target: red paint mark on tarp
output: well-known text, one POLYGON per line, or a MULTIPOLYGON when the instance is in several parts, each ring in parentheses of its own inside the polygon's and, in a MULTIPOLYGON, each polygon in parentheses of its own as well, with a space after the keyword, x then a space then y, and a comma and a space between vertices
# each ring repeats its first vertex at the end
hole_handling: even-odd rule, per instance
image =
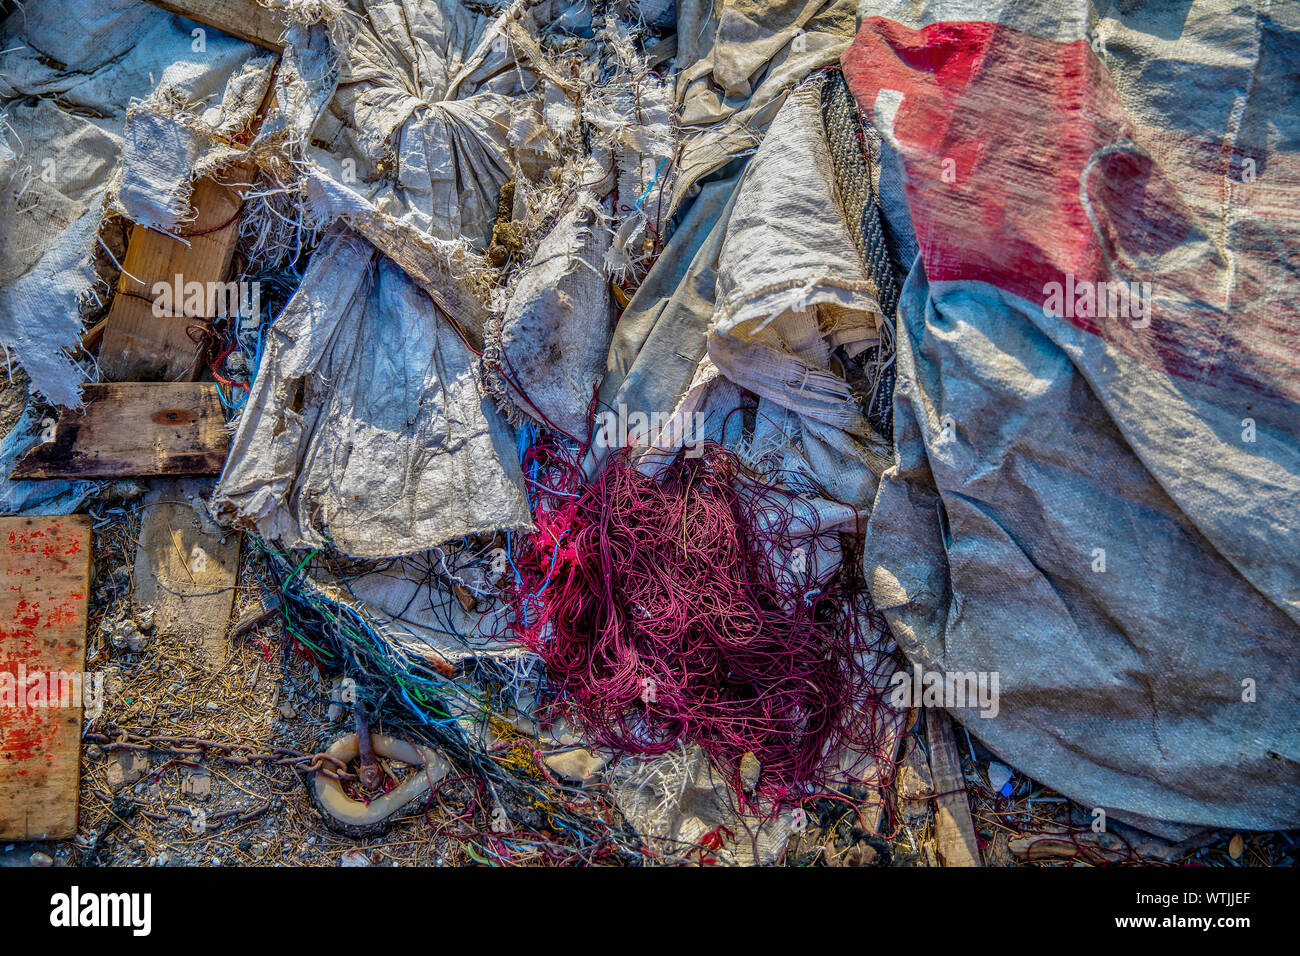
MULTIPOLYGON (((880 123, 876 103, 898 104, 891 125, 906 172, 908 205, 930 282, 971 281, 990 283, 1042 309, 1048 283, 1149 282, 1153 292, 1148 326, 1140 332, 1113 319, 1074 314, 1049 321, 1067 322, 1170 374, 1300 402, 1300 311, 1285 286, 1295 281, 1295 265, 1277 261, 1275 247, 1291 247, 1300 235, 1300 211, 1282 208, 1267 196, 1300 196, 1300 156, 1262 143, 1225 146, 1150 110, 1129 118, 1107 70, 1087 41, 1059 42, 990 22, 946 22, 913 29, 881 17, 866 18, 841 63, 863 115, 880 123), (1225 183, 1247 153, 1268 170, 1271 189, 1255 193, 1262 210, 1233 242, 1232 264, 1220 252, 1225 183)), ((1172 82, 1182 81, 1194 96, 1200 66, 1165 60, 1172 82)))

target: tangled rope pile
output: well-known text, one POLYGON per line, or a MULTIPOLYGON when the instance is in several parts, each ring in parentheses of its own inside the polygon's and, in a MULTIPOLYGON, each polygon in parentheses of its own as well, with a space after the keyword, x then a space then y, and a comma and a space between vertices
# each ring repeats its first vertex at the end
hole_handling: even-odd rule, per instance
POLYGON ((872 676, 880 622, 870 614, 854 536, 817 530, 807 499, 794 490, 755 475, 723 447, 706 444, 696 459, 682 451, 653 477, 641 471, 625 452, 613 454, 593 481, 584 483, 578 467, 559 444, 538 443, 524 455, 538 531, 520 542, 515 553, 514 625, 517 637, 544 660, 557 707, 569 709, 592 739, 619 752, 662 755, 683 741, 700 744, 715 765, 737 783, 742 757, 751 752, 761 764, 759 793, 780 805, 833 782, 828 758, 847 746, 873 754, 880 696, 872 676), (810 553, 842 554, 819 572, 810 553))

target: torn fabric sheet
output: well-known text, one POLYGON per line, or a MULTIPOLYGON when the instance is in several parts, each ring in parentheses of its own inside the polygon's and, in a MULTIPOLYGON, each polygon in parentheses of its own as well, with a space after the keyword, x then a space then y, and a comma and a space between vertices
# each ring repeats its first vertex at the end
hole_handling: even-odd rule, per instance
MULTIPOLYGON (((743 4, 686 1, 677 5, 677 70, 670 83, 679 143, 656 189, 656 217, 664 229, 681 208, 681 220, 622 316, 613 336, 599 398, 604 407, 680 416, 701 403, 702 395, 686 396, 692 385, 705 385, 706 338, 717 305, 719 258, 734 210, 739 178, 710 179, 735 159, 754 153, 791 89, 815 69, 835 62, 852 39, 856 9, 848 0, 797 0, 764 6, 761 25, 743 4)), ((871 341, 871 329, 855 330, 859 345, 871 341)), ((854 498, 863 499, 871 482, 860 483, 854 498)), ((860 265, 850 271, 854 281, 864 280, 860 265)), ((802 178, 806 170, 801 163, 790 181, 802 178)), ((781 196, 790 182, 780 181, 776 195, 781 196)), ((816 210, 815 220, 825 220, 826 208, 816 210)), ((733 246, 733 261, 744 252, 733 246)), ((622 250, 620 234, 614 249, 622 250)))
MULTIPOLYGON (((521 167, 539 171, 543 154, 551 153, 540 95, 527 95, 537 84, 537 73, 517 53, 511 27, 533 22, 521 3, 492 20, 456 3, 378 2, 374 0, 350 0, 313 27, 302 25, 299 5, 289 4, 286 84, 309 84, 326 63, 318 57, 307 63, 305 55, 320 44, 310 34, 327 37, 334 74, 333 95, 317 114, 287 116, 285 122, 310 135, 305 184, 312 219, 323 224, 342 217, 382 216, 390 226, 384 231, 402 230, 485 247, 490 236, 499 190, 521 167)), ((282 109, 297 109, 304 102, 320 103, 305 90, 296 96, 291 90, 282 109)))
POLYGON ((327 541, 348 556, 377 558, 422 552, 452 538, 503 528, 532 528, 512 435, 478 380, 475 357, 415 283, 364 240, 343 230, 330 235, 316 250, 296 294, 269 330, 265 354, 244 410, 214 500, 214 508, 288 547, 322 547, 327 541))
MULTIPOLYGON (((693 384, 703 384, 706 377, 699 374, 706 352, 706 335, 713 316, 717 277, 717 258, 737 192, 738 177, 707 183, 683 216, 673 238, 646 277, 621 316, 613 334, 600 391, 600 407, 644 413, 670 413, 677 409, 693 384)), ((595 447, 592 454, 599 458, 605 451, 595 447)))
POLYGON ((76 0, 45 0, 23 3, 5 23, 5 32, 12 36, 24 36, 35 53, 48 60, 62 64, 66 71, 83 75, 121 56, 136 45, 137 39, 154 24, 170 17, 163 12, 134 0, 100 0, 92 5, 76 0))
POLYGON ((304 143, 299 172, 289 185, 301 190, 305 220, 315 226, 343 219, 399 264, 454 318, 474 345, 486 344, 490 379, 506 407, 580 434, 608 342, 609 274, 627 271, 626 245, 642 249, 647 218, 637 202, 673 152, 671 105, 664 83, 644 66, 627 27, 608 17, 599 35, 614 51, 586 62, 562 58, 563 70, 551 63, 538 40, 555 11, 570 11, 572 5, 515 3, 493 19, 456 4, 383 3, 352 0, 314 20, 307 5, 287 3, 290 24, 276 102, 287 104, 266 120, 259 141, 290 135, 304 143), (472 286, 484 308, 449 300, 472 286), (532 269, 507 271, 511 255, 531 258, 532 269), (589 156, 576 160, 584 127, 593 138, 589 156), (616 190, 622 198, 614 208, 606 197, 616 190), (485 337, 491 309, 492 342, 485 337))
POLYGON ((539 246, 533 259, 517 283, 503 317, 491 327, 484 360, 495 389, 540 424, 549 424, 584 442, 588 439, 588 411, 604 368, 612 328, 609 285, 604 270, 611 237, 604 209, 589 190, 582 190, 539 246))
POLYGON ((912 662, 930 672, 1001 673, 1001 710, 994 720, 956 709, 969 732, 1013 766, 1082 803, 1159 820, 1241 829, 1288 828, 1300 823, 1300 718, 1294 690, 1300 682, 1300 539, 1293 516, 1300 486, 1295 263, 1285 255, 1300 235, 1296 87, 1289 81, 1300 45, 1300 20, 1261 3, 1192 2, 1172 20, 1154 6, 1104 11, 1084 0, 998 5, 990 22, 960 0, 879 4, 843 60, 855 100, 897 155, 920 251, 899 303, 894 465, 882 478, 866 539, 873 595, 912 662))
MULTIPOLYGON (((609 16, 597 37, 605 53, 600 77, 588 77, 591 86, 583 91, 581 115, 588 127, 598 132, 596 153, 609 153, 610 168, 600 182, 621 197, 614 210, 615 235, 606 261, 611 277, 621 280, 633 273, 644 273, 647 258, 660 249, 672 216, 664 197, 673 172, 677 127, 672 96, 672 76, 662 78, 650 69, 633 38, 629 26, 609 16)), ((548 102, 548 123, 552 113, 548 102)))
POLYGON ((685 220, 674 243, 650 275, 620 322, 610 353, 611 368, 602 388, 602 401, 639 411, 693 415, 719 374, 764 401, 756 445, 765 446, 764 436, 783 439, 781 445, 767 444, 767 451, 782 451, 784 463, 826 484, 835 496, 865 510, 874 495, 876 478, 888 465, 884 445, 867 427, 860 400, 844 377, 831 369, 830 356, 837 349, 850 358, 879 341, 880 311, 875 284, 867 277, 840 205, 821 120, 821 76, 792 93, 736 186, 720 183, 706 186, 685 220), (766 427, 782 411, 791 413, 777 436, 766 427))
POLYGON ((837 198, 835 179, 821 120, 822 75, 802 84, 786 101, 745 173, 719 254, 717 298, 708 340, 708 358, 728 379, 798 416, 797 440, 808 460, 808 475, 815 476, 838 498, 865 509, 875 495, 875 466, 884 469, 883 448, 874 454, 864 445, 872 436, 846 378, 831 369, 831 352, 839 347, 851 358, 879 340, 880 308, 874 283, 866 275, 837 198))
POLYGON ((190 204, 194 181, 242 160, 246 150, 232 139, 253 121, 269 89, 276 60, 274 56, 248 56, 232 74, 215 106, 185 100, 182 83, 173 79, 174 68, 168 68, 151 97, 128 110, 125 130, 124 173, 117 199, 118 209, 134 223, 172 233, 195 216, 190 204))
MULTIPOLYGON (((81 385, 89 373, 68 357, 80 341, 83 309, 92 303, 97 277, 93 265, 102 218, 115 204, 123 153, 123 127, 130 101, 148 96, 157 79, 165 78, 172 96, 197 105, 228 90, 230 74, 257 52, 254 47, 213 30, 206 32, 199 52, 190 22, 139 3, 113 0, 90 11, 72 0, 33 0, 7 18, 0 36, 0 97, 9 116, 0 170, 0 343, 30 376, 32 390, 58 406, 79 405, 81 385), (32 107, 26 98, 40 97, 32 107)), ((188 211, 188 184, 194 173, 182 160, 192 154, 168 152, 161 160, 178 168, 173 178, 184 185, 185 197, 172 204, 188 211)), ((150 134, 137 137, 136 166, 159 159, 159 144, 150 134)))
POLYGON ((16 101, 0 119, 0 341, 8 355, 22 365, 32 381, 32 388, 56 405, 76 405, 85 372, 74 363, 67 350, 76 350, 83 332, 78 303, 89 295, 96 279, 92 261, 107 193, 116 174, 121 139, 83 118, 65 112, 47 99, 30 104, 16 101))
POLYGON ((778 0, 760 5, 734 0, 682 0, 678 5, 675 95, 682 143, 677 155, 671 189, 665 200, 666 219, 676 212, 695 184, 736 158, 753 152, 791 89, 814 70, 835 63, 853 38, 856 20, 856 0, 778 0))
POLYGON ((0 100, 23 96, 57 96, 67 107, 82 110, 93 121, 120 134, 128 107, 136 100, 144 100, 163 82, 187 103, 215 100, 217 105, 229 79, 249 57, 266 55, 248 43, 135 0, 113 0, 95 4, 93 13, 82 0, 31 0, 3 22, 5 44, 0 53, 0 100))

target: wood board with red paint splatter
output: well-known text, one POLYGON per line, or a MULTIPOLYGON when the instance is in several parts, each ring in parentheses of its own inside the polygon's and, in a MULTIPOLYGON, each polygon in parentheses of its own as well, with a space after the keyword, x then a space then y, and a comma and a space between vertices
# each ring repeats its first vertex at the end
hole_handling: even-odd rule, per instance
POLYGON ((66 839, 76 835, 83 703, 93 706, 95 682, 84 675, 92 528, 87 516, 73 516, 0 518, 0 840, 66 839))

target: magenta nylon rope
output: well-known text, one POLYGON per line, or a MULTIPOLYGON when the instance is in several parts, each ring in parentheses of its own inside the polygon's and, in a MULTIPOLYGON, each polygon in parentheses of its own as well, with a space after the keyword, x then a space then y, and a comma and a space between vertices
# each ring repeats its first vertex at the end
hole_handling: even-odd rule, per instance
POLYGON ((595 479, 587 483, 567 447, 543 439, 524 454, 538 531, 521 539, 514 556, 518 579, 511 593, 514 636, 544 659, 550 686, 550 714, 570 714, 591 739, 622 754, 659 755, 686 741, 698 743, 735 787, 740 759, 751 751, 761 763, 759 794, 768 805, 787 805, 845 780, 826 759, 847 744, 879 757, 877 712, 882 704, 874 674, 884 622, 871 612, 861 569, 860 536, 821 532, 823 542, 838 545, 845 559, 814 581, 812 552, 818 537, 796 491, 752 473, 720 445, 705 445, 699 458, 680 454, 654 478, 640 472, 625 451, 613 453, 595 479), (800 547, 807 556, 805 572, 787 557, 800 547))

